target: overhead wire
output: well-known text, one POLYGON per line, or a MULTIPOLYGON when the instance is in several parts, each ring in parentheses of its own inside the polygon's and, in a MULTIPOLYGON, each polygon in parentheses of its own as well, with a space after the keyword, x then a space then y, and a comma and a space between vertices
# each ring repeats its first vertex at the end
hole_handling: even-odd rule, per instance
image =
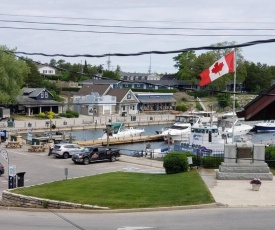
POLYGON ((0 29, 9 29, 22 30, 43 31, 67 32, 80 33, 88 33, 109 34, 114 34, 133 35, 137 35, 158 36, 172 36, 193 37, 222 37, 226 36, 229 37, 269 37, 273 36, 274 37, 275 35, 269 34, 258 34, 254 35, 244 34, 197 34, 189 34, 169 33, 155 33, 135 32, 121 32, 105 31, 85 30, 62 29, 46 28, 23 27, 7 26, 0 26, 0 29))
POLYGON ((0 15, 4 16, 21 17, 41 18, 52 19, 61 19, 78 20, 99 21, 123 22, 128 22, 149 23, 170 23, 191 24, 195 24, 199 23, 204 24, 241 24, 239 23, 246 24, 262 24, 260 25, 267 24, 275 24, 274 22, 258 21, 207 21, 188 21, 168 20, 146 20, 120 19, 100 18, 96 18, 76 17, 68 17, 54 16, 34 15, 14 14, 0 13, 0 15))
POLYGON ((74 23, 70 23, 50 22, 39 22, 35 21, 15 20, 8 20, 0 19, 0 22, 17 23, 29 24, 48 25, 54 25, 69 26, 73 26, 94 27, 110 28, 137 29, 146 29, 167 30, 196 30, 209 31, 207 30, 214 31, 274 31, 275 29, 275 28, 211 28, 191 27, 167 27, 147 26, 128 26, 112 25, 92 24, 74 23))
MULTIPOLYGON (((217 50, 231 48, 237 48, 251 46, 259 44, 274 43, 275 39, 269 39, 267 40, 259 40, 238 44, 234 44, 223 46, 207 46, 188 48, 179 50, 171 51, 149 51, 136 53, 132 53, 128 54, 118 53, 98 55, 73 55, 55 54, 51 55, 42 53, 29 53, 25 52, 15 51, 0 50, 1 51, 11 55, 14 55, 19 58, 22 59, 26 60, 27 58, 22 57, 17 54, 32 55, 52 56, 75 57, 94 57, 117 56, 135 56, 149 54, 154 53, 158 54, 179 53, 197 50, 217 50)), ((43 64, 37 61, 31 60, 34 63, 53 67, 61 71, 69 71, 74 73, 83 75, 85 76, 94 77, 94 75, 82 73, 82 72, 73 71, 64 69, 57 66, 47 65, 49 64, 43 64)), ((129 83, 141 83, 148 84, 148 82, 144 81, 133 81, 121 79, 117 81, 129 83)), ((205 89, 204 91, 214 92, 221 93, 226 93, 233 94, 233 92, 231 93, 226 91, 210 90, 205 89)), ((185 88, 187 87, 172 86, 177 89, 186 90, 193 90, 195 89, 185 88)), ((274 94, 258 93, 249 93, 252 95, 263 95, 274 96, 274 94)), ((172 85, 156 84, 150 82, 149 84, 156 86, 164 86, 169 87, 172 85)), ((108 78, 100 77, 98 78, 104 79, 111 80, 108 78)), ((235 94, 241 94, 236 92, 235 92, 235 94)))

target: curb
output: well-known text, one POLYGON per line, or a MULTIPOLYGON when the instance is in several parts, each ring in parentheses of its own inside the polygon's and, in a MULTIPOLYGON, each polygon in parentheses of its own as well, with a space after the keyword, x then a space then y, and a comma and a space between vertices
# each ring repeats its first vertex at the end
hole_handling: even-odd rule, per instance
MULTIPOLYGON (((220 208, 221 206, 217 203, 212 203, 210 204, 195 205, 183 206, 161 207, 155 208, 142 208, 126 209, 122 209, 102 210, 80 209, 51 209, 31 208, 14 207, 4 206, 0 206, 0 210, 18 211, 35 212, 48 212, 69 213, 127 213, 138 212, 167 211, 183 210, 200 209, 205 209, 220 208)), ((226 206, 222 206, 223 207, 228 207, 226 206)))

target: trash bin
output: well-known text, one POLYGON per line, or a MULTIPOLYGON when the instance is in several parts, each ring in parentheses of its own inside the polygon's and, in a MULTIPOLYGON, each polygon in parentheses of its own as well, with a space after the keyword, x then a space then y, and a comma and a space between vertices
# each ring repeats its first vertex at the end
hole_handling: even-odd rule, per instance
POLYGON ((24 176, 26 172, 21 172, 16 174, 17 176, 17 187, 24 187, 24 176))
POLYGON ((131 121, 136 121, 136 116, 131 116, 131 121))

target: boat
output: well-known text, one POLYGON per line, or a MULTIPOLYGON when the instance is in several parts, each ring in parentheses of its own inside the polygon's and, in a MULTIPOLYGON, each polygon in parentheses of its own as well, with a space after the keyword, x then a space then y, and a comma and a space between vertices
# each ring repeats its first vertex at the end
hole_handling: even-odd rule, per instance
POLYGON ((222 127, 221 128, 223 132, 228 131, 226 132, 233 133, 234 131, 234 136, 239 136, 248 134, 253 128, 251 125, 245 124, 241 122, 237 119, 231 119, 227 118, 229 119, 223 119, 218 121, 218 127, 222 127))
POLYGON ((189 134, 191 133, 191 126, 195 124, 201 122, 201 117, 196 115, 178 115, 176 116, 175 117, 175 123, 170 127, 163 128, 159 134, 160 135, 163 137, 164 141, 172 143, 175 141, 179 141, 186 140, 189 138, 189 134))
MULTIPOLYGON (((126 128, 124 124, 124 123, 117 122, 115 123, 111 123, 110 127, 108 128, 109 130, 109 138, 129 138, 131 137, 142 136, 140 135, 146 131, 142 128, 137 129, 132 127, 126 128)), ((107 130, 105 130, 105 132, 101 138, 97 138, 100 139, 107 139, 107 130)))
POLYGON ((265 120, 262 122, 258 123, 254 125, 254 128, 255 132, 271 132, 275 131, 275 120, 265 120))
MULTIPOLYGON (((224 145, 228 143, 241 142, 247 144, 251 144, 251 135, 239 135, 233 134, 232 129, 222 131, 217 125, 211 125, 195 124, 191 129, 191 133, 188 141, 182 141, 174 143, 174 151, 187 151, 195 153, 200 152, 202 156, 209 155, 213 156, 214 155, 220 155, 224 153, 224 145)), ((236 127, 234 125, 234 133, 236 127)))

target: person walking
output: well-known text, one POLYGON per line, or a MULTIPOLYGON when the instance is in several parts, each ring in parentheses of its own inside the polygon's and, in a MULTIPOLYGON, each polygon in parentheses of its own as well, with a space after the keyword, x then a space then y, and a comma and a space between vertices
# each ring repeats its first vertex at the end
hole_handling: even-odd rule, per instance
POLYGON ((49 148, 48 156, 51 156, 52 154, 52 152, 54 144, 52 140, 51 139, 48 143, 48 150, 49 148))

